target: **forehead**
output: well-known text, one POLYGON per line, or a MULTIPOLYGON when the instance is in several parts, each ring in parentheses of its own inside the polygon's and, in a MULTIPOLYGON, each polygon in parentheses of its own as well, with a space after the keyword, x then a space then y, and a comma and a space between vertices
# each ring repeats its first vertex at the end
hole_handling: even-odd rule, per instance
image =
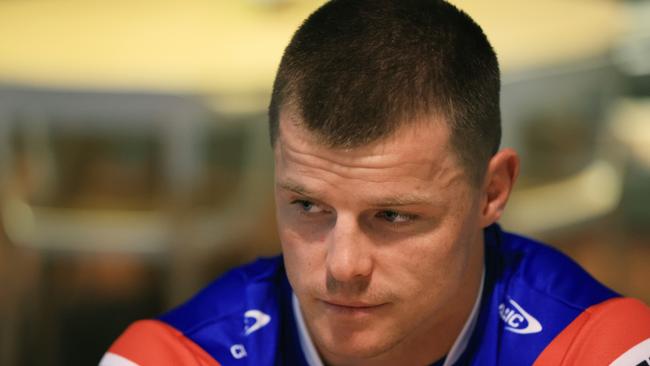
POLYGON ((308 174, 318 170, 338 177, 378 182, 410 179, 421 181, 439 181, 442 185, 447 181, 456 179, 463 173, 450 146, 450 131, 445 122, 437 120, 423 120, 405 124, 388 137, 365 145, 353 148, 332 148, 321 143, 319 137, 304 128, 300 119, 290 114, 281 114, 280 119, 278 139, 275 146, 276 180, 292 173, 308 174))

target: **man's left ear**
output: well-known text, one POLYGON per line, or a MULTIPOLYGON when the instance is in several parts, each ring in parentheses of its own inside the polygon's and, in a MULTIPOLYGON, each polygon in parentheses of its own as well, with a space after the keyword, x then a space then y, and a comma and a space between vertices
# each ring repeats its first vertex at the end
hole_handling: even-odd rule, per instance
POLYGON ((512 190, 519 173, 519 157, 513 149, 507 148, 496 153, 489 161, 482 188, 481 211, 481 226, 486 227, 497 221, 501 216, 512 190))

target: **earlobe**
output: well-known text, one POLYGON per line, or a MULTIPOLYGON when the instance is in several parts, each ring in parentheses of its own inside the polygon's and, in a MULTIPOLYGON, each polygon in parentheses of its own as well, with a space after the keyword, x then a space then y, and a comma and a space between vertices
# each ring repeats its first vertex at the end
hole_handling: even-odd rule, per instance
POLYGON ((517 178, 519 171, 519 158, 517 154, 513 149, 508 148, 500 151, 493 156, 489 161, 484 180, 483 191, 481 225, 486 227, 497 221, 501 216, 517 178))

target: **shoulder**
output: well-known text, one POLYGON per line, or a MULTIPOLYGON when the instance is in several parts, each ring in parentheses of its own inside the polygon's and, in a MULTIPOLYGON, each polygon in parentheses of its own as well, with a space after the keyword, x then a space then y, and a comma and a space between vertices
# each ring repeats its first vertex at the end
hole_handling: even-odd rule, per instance
POLYGON ((289 296, 283 264, 280 257, 256 260, 257 261, 230 271, 212 283, 187 302, 154 320, 146 320, 135 322, 114 342, 102 361, 101 366, 166 365, 226 365, 245 357, 253 364, 264 364, 256 358, 266 355, 271 360, 281 324, 285 298, 289 296))
POLYGON ((277 298, 280 285, 285 275, 281 258, 275 257, 261 259, 249 264, 231 270, 215 281, 210 284, 187 302, 163 315, 159 319, 171 325, 186 334, 190 334, 213 323, 221 323, 225 326, 230 318, 235 318, 239 328, 243 314, 247 307, 259 307, 277 298))
POLYGON ((171 366, 176 365, 219 366, 220 364, 193 342, 185 337, 179 331, 164 323, 156 320, 141 320, 130 325, 127 329, 113 344, 100 361, 99 366, 127 366, 150 365, 171 366))
POLYGON ((490 358, 491 351, 487 345, 489 344, 498 349, 499 357, 510 360, 515 364, 532 364, 549 344, 565 329, 589 308, 620 296, 601 284, 571 259, 557 250, 537 241, 518 235, 505 232, 495 225, 486 230, 486 277, 485 298, 480 319, 483 323, 476 348, 483 358, 490 358))
POLYGON ((536 361, 535 366, 554 365, 613 365, 617 366, 628 365, 645 365, 650 363, 650 308, 638 300, 627 298, 615 298, 588 308, 568 326, 549 344, 536 361))
POLYGON ((535 240, 519 235, 502 231, 497 226, 496 233, 499 239, 493 240, 497 258, 496 260, 501 262, 500 266, 501 272, 500 277, 506 279, 513 289, 528 290, 533 297, 549 299, 569 309, 580 311, 618 295, 595 279, 573 260, 556 249, 535 240))

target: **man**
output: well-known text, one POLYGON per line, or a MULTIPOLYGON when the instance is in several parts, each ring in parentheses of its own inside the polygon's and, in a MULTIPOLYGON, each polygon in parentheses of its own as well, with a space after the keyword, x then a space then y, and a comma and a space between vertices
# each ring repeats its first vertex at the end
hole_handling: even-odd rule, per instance
POLYGON ((495 223, 502 213, 518 173, 519 159, 512 149, 500 149, 499 72, 495 54, 479 26, 465 14, 441 0, 333 0, 311 15, 296 33, 285 52, 275 82, 269 113, 271 136, 275 157, 275 197, 283 257, 261 260, 230 272, 185 304, 155 320, 137 321, 114 343, 100 365, 526 365, 645 365, 650 363, 650 309, 636 300, 623 298, 595 281, 567 257, 541 244, 503 231, 495 223))

